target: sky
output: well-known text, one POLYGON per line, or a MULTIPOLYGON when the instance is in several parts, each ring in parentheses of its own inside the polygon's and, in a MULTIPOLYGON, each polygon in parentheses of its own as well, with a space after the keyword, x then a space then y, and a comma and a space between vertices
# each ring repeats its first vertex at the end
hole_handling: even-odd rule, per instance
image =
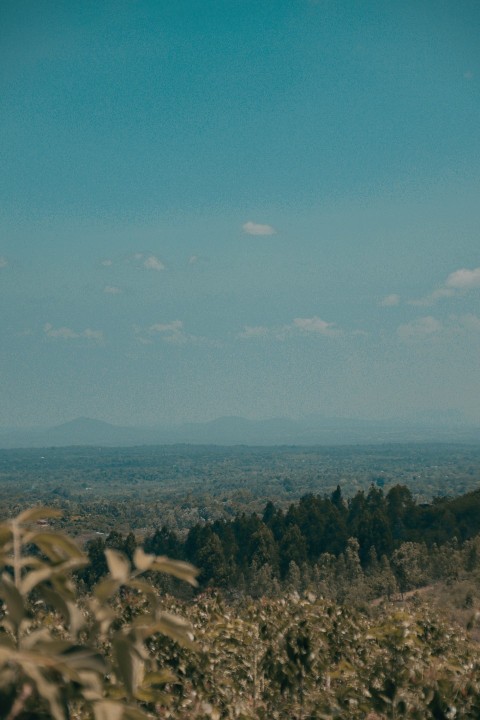
POLYGON ((309 415, 379 419, 453 418, 480 424, 480 4, 475 0, 203 0, 2 0, 0 7, 0 427, 46 426, 85 416, 125 425, 204 421, 228 414, 259 418, 309 415))

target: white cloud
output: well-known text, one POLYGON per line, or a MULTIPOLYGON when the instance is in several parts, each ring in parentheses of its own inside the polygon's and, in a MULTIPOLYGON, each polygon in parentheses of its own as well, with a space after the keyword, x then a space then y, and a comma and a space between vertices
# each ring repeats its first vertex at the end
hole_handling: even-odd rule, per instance
POLYGON ((181 331, 183 328, 183 322, 180 320, 175 320, 169 323, 160 323, 154 324, 149 327, 149 332, 157 332, 161 333, 166 332, 172 332, 181 331))
POLYGON ((244 326, 243 331, 237 335, 242 339, 248 339, 255 338, 264 337, 270 334, 271 330, 264 326, 244 326))
POLYGON ((449 274, 443 286, 435 290, 430 294, 423 298, 411 300, 407 303, 413 306, 421 306, 425 307, 434 305, 439 299, 452 297, 461 293, 465 293, 476 288, 480 288, 480 266, 472 270, 464 268, 460 269, 449 274))
POLYGON ((249 221, 244 223, 242 227, 245 233, 251 235, 266 236, 275 234, 276 230, 270 225, 266 224, 260 224, 249 221))
POLYGON ((98 330, 93 330, 89 328, 86 328, 81 334, 80 332, 80 337, 83 337, 89 340, 93 340, 95 341, 102 342, 104 338, 103 332, 98 330))
POLYGON ((288 337, 296 335, 311 335, 334 336, 341 334, 341 331, 332 323, 326 321, 316 316, 309 318, 294 318, 291 323, 280 326, 266 327, 268 326, 244 326, 243 330, 236 337, 240 339, 252 339, 264 337, 270 337, 282 341, 286 340, 288 337))
POLYGON ((160 261, 160 259, 153 255, 150 255, 144 260, 143 265, 147 269, 158 271, 162 271, 165 269, 165 265, 160 261))
POLYGON ((107 267, 114 265, 113 264, 113 260, 109 259, 105 259, 101 261, 101 265, 107 267))
POLYGON ((0 268, 3 268, 7 266, 8 265, 8 261, 6 257, 2 256, 0 256, 0 268))
POLYGON ((469 290, 475 288, 480 287, 480 267, 471 270, 464 268, 458 270, 452 273, 447 277, 446 284, 447 288, 452 288, 458 290, 469 290))
POLYGON ((79 335, 71 329, 67 327, 61 327, 56 329, 49 323, 44 324, 44 330, 45 334, 49 337, 55 338, 74 339, 79 337, 79 335))
POLYGON ((164 323, 155 323, 145 328, 138 326, 133 327, 134 334, 137 341, 144 345, 152 345, 156 336, 160 338, 163 342, 174 345, 184 345, 188 343, 198 345, 209 345, 213 347, 220 347, 221 343, 217 340, 213 340, 199 335, 190 334, 185 331, 183 321, 177 319, 164 323))
POLYGON ((400 303, 400 295, 396 294, 390 294, 383 298, 378 304, 382 307, 391 307, 398 306, 400 303))
POLYGON ((293 328, 300 330, 301 332, 328 335, 338 334, 339 330, 335 328, 335 324, 325 321, 315 315, 314 317, 308 318, 295 318, 293 321, 293 328))
POLYGON ((468 313, 461 315, 451 314, 442 322, 431 316, 423 316, 411 322, 399 326, 397 330, 397 334, 402 341, 411 341, 420 340, 441 334, 450 342, 458 342, 459 336, 472 335, 480 334, 480 317, 472 313, 468 313))
POLYGON ((122 293, 122 291, 120 287, 107 285, 104 289, 104 293, 113 295, 117 295, 122 293))
POLYGON ((441 322, 432 316, 423 316, 411 322, 400 325, 397 330, 397 333, 401 340, 406 340, 417 339, 433 335, 439 332, 442 328, 441 322))
POLYGON ((104 338, 102 331, 94 330, 87 328, 81 332, 77 332, 68 327, 63 326, 55 329, 51 323, 46 323, 44 326, 44 332, 47 337, 54 338, 59 338, 67 340, 84 338, 88 340, 94 340, 92 341, 102 342, 104 338))
POLYGON ((175 320, 168 323, 158 323, 151 325, 148 329, 148 333, 152 335, 153 334, 159 333, 165 342, 176 344, 185 344, 191 337, 185 333, 183 329, 183 322, 180 320, 175 320))

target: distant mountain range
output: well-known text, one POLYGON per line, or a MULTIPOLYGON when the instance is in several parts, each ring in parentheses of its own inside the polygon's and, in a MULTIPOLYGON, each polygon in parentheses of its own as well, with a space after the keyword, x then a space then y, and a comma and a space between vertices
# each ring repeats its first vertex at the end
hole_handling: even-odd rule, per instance
POLYGON ((188 423, 172 426, 138 427, 117 426, 100 420, 80 418, 46 429, 20 429, 0 430, 0 448, 72 446, 122 446, 176 444, 242 445, 316 445, 398 443, 417 442, 450 442, 480 444, 480 427, 473 427, 453 421, 448 417, 444 423, 424 420, 420 422, 392 421, 379 421, 323 417, 319 415, 311 415, 301 419, 276 418, 265 420, 251 420, 240 417, 222 417, 205 423, 188 423))

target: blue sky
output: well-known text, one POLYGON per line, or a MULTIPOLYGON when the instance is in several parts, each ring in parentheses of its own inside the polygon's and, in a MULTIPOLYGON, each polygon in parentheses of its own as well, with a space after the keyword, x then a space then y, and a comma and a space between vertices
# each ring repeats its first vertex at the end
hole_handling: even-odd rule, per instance
POLYGON ((389 1, 265 0, 96 2, 2 0, 0 12, 0 426, 52 424, 84 415, 124 424, 204 420, 227 414, 257 418, 309 414, 373 418, 439 416, 452 409, 469 422, 480 422, 480 43, 480 7, 477 2, 441 0, 389 1))

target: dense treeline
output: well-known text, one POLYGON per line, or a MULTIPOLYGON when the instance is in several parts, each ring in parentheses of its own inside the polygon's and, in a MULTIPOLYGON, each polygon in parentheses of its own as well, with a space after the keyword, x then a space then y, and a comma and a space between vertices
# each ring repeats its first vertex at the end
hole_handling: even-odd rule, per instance
MULTIPOLYGON (((373 484, 367 493, 361 491, 345 502, 339 486, 329 497, 307 495, 284 511, 269 501, 262 515, 241 513, 232 519, 195 524, 184 538, 163 526, 144 540, 146 552, 188 560, 201 569, 200 585, 242 590, 254 595, 273 595, 284 586, 299 590, 311 587, 335 598, 345 599, 345 593, 361 581, 369 585, 368 595, 387 594, 397 589, 404 591, 452 573, 458 560, 455 554, 462 548, 461 566, 475 565, 477 561, 477 544, 472 539, 480 533, 480 490, 451 500, 444 497, 429 504, 417 503, 407 487, 398 484, 385 493, 373 484)), ((131 533, 125 538, 114 531, 104 541, 101 537, 91 542, 88 549, 91 565, 84 579, 88 587, 106 572, 104 547, 117 548, 131 558, 135 548, 135 537, 131 533)))

